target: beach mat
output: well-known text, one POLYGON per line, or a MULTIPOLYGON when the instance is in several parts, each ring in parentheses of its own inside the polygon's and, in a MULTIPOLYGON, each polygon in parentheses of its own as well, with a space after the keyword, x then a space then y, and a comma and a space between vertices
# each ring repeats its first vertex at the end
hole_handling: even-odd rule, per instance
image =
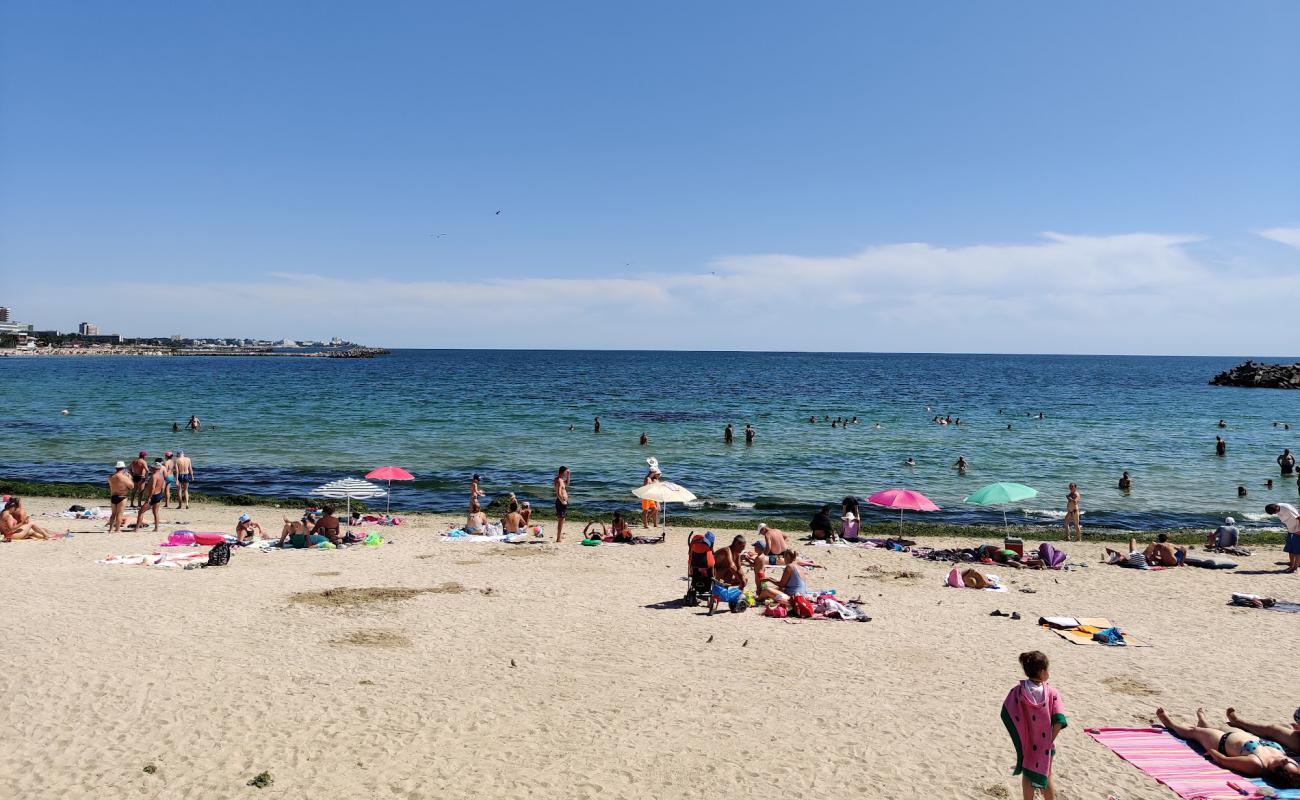
MULTIPOLYGON (((1093 634, 1099 631, 1113 626, 1112 621, 1107 618, 1054 618, 1040 618, 1040 624, 1062 638, 1074 644, 1110 647, 1092 638, 1093 634), (1067 621, 1076 621, 1077 625, 1070 627, 1065 627, 1061 624, 1067 621), (1043 620, 1051 620, 1050 625, 1043 620)), ((1127 647, 1150 647, 1151 645, 1143 640, 1135 638, 1126 630, 1121 629, 1127 647)))
MULTIPOLYGON (((1268 785, 1235 774, 1212 763, 1185 741, 1162 729, 1154 728, 1085 728, 1088 735, 1186 800, 1242 800, 1261 796, 1257 790, 1268 785)), ((1288 799, 1300 798, 1300 790, 1274 790, 1277 797, 1288 799)))

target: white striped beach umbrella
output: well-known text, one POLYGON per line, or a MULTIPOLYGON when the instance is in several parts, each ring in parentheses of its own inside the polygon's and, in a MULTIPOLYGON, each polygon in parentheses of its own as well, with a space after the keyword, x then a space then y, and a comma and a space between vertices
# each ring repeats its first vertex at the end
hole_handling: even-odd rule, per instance
POLYGON ((347 499, 347 514, 350 520, 350 499, 368 499, 387 495, 384 489, 368 481, 354 478, 346 478, 325 484, 312 491, 310 495, 336 499, 347 499))

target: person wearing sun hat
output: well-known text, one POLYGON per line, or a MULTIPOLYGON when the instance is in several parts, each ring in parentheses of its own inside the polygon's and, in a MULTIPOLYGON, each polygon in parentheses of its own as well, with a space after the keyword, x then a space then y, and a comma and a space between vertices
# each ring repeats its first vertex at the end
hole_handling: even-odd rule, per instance
MULTIPOLYGON (((658 505, 656 501, 644 499, 641 501, 643 524, 643 528, 649 528, 651 516, 653 514, 656 525, 658 521, 658 505)), ((658 482, 661 477, 658 461, 655 457, 648 457, 646 461, 648 465, 648 471, 643 481, 643 486, 658 482)))
POLYGON ((244 545, 252 543, 255 538, 268 538, 260 525, 252 520, 249 514, 244 513, 239 516, 235 531, 235 536, 238 543, 244 545))
POLYGON ((123 514, 127 501, 134 488, 134 481, 128 472, 124 461, 118 460, 115 465, 115 471, 107 478, 111 504, 111 513, 107 528, 111 532, 122 530, 123 514))

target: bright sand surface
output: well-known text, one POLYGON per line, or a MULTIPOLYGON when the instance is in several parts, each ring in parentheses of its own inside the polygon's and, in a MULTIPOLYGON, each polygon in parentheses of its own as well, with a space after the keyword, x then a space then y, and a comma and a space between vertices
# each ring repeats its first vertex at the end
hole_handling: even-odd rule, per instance
MULTIPOLYGON (((686 531, 671 528, 667 545, 582 547, 574 535, 561 545, 514 546, 438 539, 450 517, 408 516, 409 525, 381 530, 394 544, 334 551, 236 552, 225 568, 183 571, 95 564, 109 553, 156 552, 170 529, 230 531, 239 510, 224 505, 165 511, 163 533, 106 534, 95 523, 42 518, 74 501, 30 499, 26 505, 39 522, 78 533, 69 541, 0 544, 0 690, 0 798, 334 798, 1019 797, 1012 747, 997 717, 1004 694, 1019 678, 1017 653, 1044 650, 1072 724, 1059 740, 1055 774, 1062 798, 1167 798, 1173 795, 1081 733, 1085 726, 1141 726, 1161 703, 1186 716, 1203 703, 1217 719, 1229 703, 1249 718, 1286 722, 1293 711, 1297 616, 1227 606, 1232 590, 1300 599, 1300 576, 1182 569, 1145 573, 1097 564, 1101 544, 1074 545, 1070 560, 1089 564, 1068 573, 992 570, 1011 583, 1009 594, 942 588, 943 565, 880 550, 798 547, 828 566, 809 575, 810 586, 862 597, 873 622, 785 622, 750 613, 705 617, 703 610, 658 607, 682 597, 686 531), (1154 645, 1141 649, 1074 645, 1034 625, 1039 615, 1110 616, 1154 645), (451 588, 406 599, 339 607, 291 602, 292 595, 337 587, 451 588), (245 784, 264 770, 275 784, 259 791, 245 784), (989 617, 993 609, 1021 612, 1021 621, 989 617)), ((1276 570, 1281 548, 1270 547, 1242 560, 1244 570, 1276 570)), ((254 518, 277 531, 280 509, 254 509, 254 518)))

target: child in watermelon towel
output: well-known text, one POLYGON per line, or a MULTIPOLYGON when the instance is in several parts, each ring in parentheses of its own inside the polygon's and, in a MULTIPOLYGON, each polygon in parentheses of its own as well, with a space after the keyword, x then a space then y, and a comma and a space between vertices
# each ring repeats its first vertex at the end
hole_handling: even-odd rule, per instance
POLYGON ((1033 800, 1036 789, 1042 789, 1045 800, 1055 800, 1054 786, 1051 780, 1051 765, 1055 751, 1054 744, 1057 734, 1068 725, 1060 695, 1048 684, 1049 670, 1048 656, 1038 651, 1020 653, 1019 660, 1027 679, 1017 684, 1008 694, 1002 707, 1001 718, 1011 737, 1016 751, 1016 764, 1013 775, 1022 775, 1022 791, 1024 800, 1033 800))

